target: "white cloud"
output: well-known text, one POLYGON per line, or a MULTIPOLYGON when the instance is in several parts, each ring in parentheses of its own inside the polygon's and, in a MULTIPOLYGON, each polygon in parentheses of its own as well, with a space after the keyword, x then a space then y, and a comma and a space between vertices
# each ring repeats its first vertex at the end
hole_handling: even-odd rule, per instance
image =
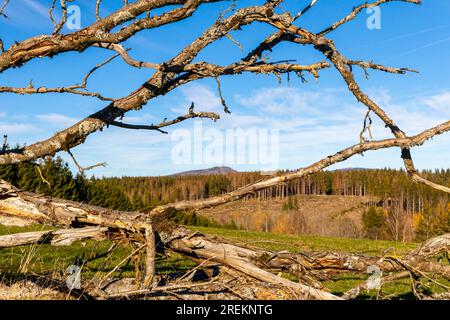
POLYGON ((181 88, 181 91, 184 96, 186 101, 186 105, 177 107, 171 110, 176 113, 185 114, 190 105, 191 102, 194 102, 196 111, 200 111, 221 112, 223 109, 220 99, 211 89, 206 86, 200 84, 194 83, 181 88))
POLYGON ((150 124, 150 122, 157 121, 153 115, 149 114, 137 114, 133 116, 128 114, 127 113, 121 121, 128 123, 135 124, 150 124))
POLYGON ((32 133, 39 131, 40 130, 36 127, 32 125, 28 124, 14 123, 16 124, 0 124, 0 133, 9 135, 13 134, 32 133))
POLYGON ((423 99, 423 103, 430 107, 431 108, 446 115, 450 115, 450 91, 446 91, 444 92, 436 95, 423 99))
POLYGON ((30 7, 33 11, 45 18, 48 19, 48 12, 49 8, 48 8, 37 1, 35 0, 24 0, 26 6, 30 7))
MULTIPOLYGON (((359 142, 359 137, 366 108, 353 100, 350 96, 338 91, 326 90, 321 94, 314 92, 305 92, 300 88, 265 88, 228 100, 233 114, 225 115, 216 89, 200 84, 192 84, 181 89, 182 102, 171 110, 179 114, 185 114, 191 102, 195 102, 197 111, 213 111, 221 114, 221 119, 215 123, 207 119, 201 120, 197 119, 185 121, 181 126, 193 133, 194 121, 203 121, 203 129, 216 128, 222 131, 229 128, 246 130, 252 128, 278 128, 280 133, 279 148, 280 168, 296 168, 308 165, 326 156, 359 142)), ((87 165, 103 161, 108 162, 108 167, 96 169, 92 174, 101 175, 150 175, 165 174, 190 169, 173 164, 170 160, 171 150, 174 146, 169 136, 152 131, 127 130, 112 127, 104 132, 95 133, 86 143, 76 149, 78 160, 87 165)), ((429 97, 417 96, 402 100, 394 97, 386 89, 371 89, 370 94, 400 126, 407 134, 411 135, 445 120, 443 114, 446 110, 445 105, 449 95, 443 93, 429 97)), ((378 167, 390 166, 400 168, 402 164, 397 149, 368 152, 364 157, 356 156, 337 166, 378 167)), ((448 163, 446 156, 434 157, 438 146, 428 144, 414 153, 419 168, 441 167, 448 163)), ((373 122, 372 129, 374 139, 391 138, 392 134, 376 116, 372 115, 373 122)), ((159 122, 159 115, 135 113, 124 118, 124 122, 139 123, 159 122)), ((72 122, 77 120, 58 114, 38 115, 41 121, 51 123, 72 122)), ((231 165, 241 170, 259 170, 259 166, 231 165)), ((439 146, 450 141, 450 135, 444 135, 439 138, 439 146)), ((169 134, 177 127, 168 128, 169 134)), ((207 162, 197 167, 208 167, 207 162)))
POLYGON ((43 122, 53 126, 64 127, 70 126, 74 124, 80 120, 81 119, 72 118, 62 114, 53 113, 50 113, 46 114, 40 114, 35 116, 37 119, 43 122))
POLYGON ((250 95, 245 97, 238 95, 235 96, 235 100, 242 105, 248 107, 256 107, 261 110, 268 113, 282 115, 303 112, 315 112, 314 107, 331 102, 330 101, 330 96, 326 94, 315 92, 301 91, 297 88, 283 87, 274 87, 270 88, 263 88, 254 92, 250 95))

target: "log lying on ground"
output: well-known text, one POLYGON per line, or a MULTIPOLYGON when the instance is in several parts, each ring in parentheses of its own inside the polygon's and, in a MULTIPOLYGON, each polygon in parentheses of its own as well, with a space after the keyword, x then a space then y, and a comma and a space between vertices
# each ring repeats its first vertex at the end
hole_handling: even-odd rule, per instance
MULTIPOLYGON (((347 300, 348 300, 357 298, 359 294, 363 291, 368 291, 371 289, 368 281, 365 281, 365 282, 345 292, 341 297, 347 300)), ((380 279, 380 285, 383 284, 397 280, 409 277, 410 273, 408 271, 405 271, 401 272, 386 276, 380 279)))
POLYGON ((423 243, 415 250, 408 254, 408 259, 426 258, 437 255, 441 253, 450 251, 450 232, 442 235, 435 237, 429 239, 423 243))
POLYGON ((10 218, 23 221, 23 223, 27 223, 31 222, 69 228, 71 227, 78 228, 84 225, 94 225, 124 230, 132 232, 136 232, 140 230, 144 230, 149 222, 142 213, 117 211, 67 200, 58 199, 19 190, 4 180, 0 180, 0 214, 3 220, 10 218))
MULTIPOLYGON (((81 228, 85 226, 95 226, 101 228, 102 236, 117 240, 126 238, 146 243, 146 239, 152 240, 147 231, 153 232, 152 226, 146 217, 140 213, 116 211, 66 200, 52 198, 45 196, 19 190, 5 181, 0 180, 0 223, 5 221, 9 224, 26 224, 32 222, 67 228, 81 228)), ((68 242, 77 237, 84 237, 88 236, 95 239, 97 237, 89 232, 98 232, 90 229, 86 235, 86 231, 60 231, 60 234, 46 233, 40 233, 12 236, 7 239, 9 246, 20 245, 28 241, 38 244, 46 236, 57 237, 53 243, 62 242, 68 242)), ((147 241, 147 264, 145 270, 146 284, 150 283, 154 273, 154 258, 155 250, 151 249, 156 245, 153 241, 147 241)))
MULTIPOLYGON (((245 256, 260 267, 276 270, 285 270, 296 274, 303 269, 304 270, 316 272, 325 272, 329 274, 345 272, 367 273, 367 269, 372 266, 376 266, 385 273, 405 270, 392 260, 389 255, 381 256, 369 256, 360 254, 328 251, 292 253, 286 252, 274 252, 267 250, 255 249, 240 252, 241 256, 245 256)), ((418 248, 400 259, 422 272, 433 273, 438 274, 447 279, 450 279, 450 266, 439 263, 428 258, 434 257, 442 253, 450 250, 449 233, 429 239, 418 248)))
MULTIPOLYGON (((322 271, 339 272, 346 271, 351 272, 366 273, 369 266, 378 266, 382 272, 396 272, 404 269, 397 264, 392 262, 388 255, 384 256, 369 256, 351 253, 325 252, 306 252, 293 254, 284 252, 280 253, 273 253, 269 251, 260 250, 256 250, 252 258, 268 268, 290 270, 294 272, 298 271, 299 267, 314 271, 322 271)), ((438 252, 431 254, 423 255, 416 250, 401 259, 421 271, 426 272, 437 273, 450 280, 450 266, 427 260, 427 258, 436 256, 438 252)), ((446 237, 446 235, 431 238, 433 244, 442 237, 446 237)), ((421 247, 424 249, 425 242, 421 247)))
POLYGON ((86 228, 72 229, 51 230, 43 231, 27 232, 8 235, 0 236, 0 248, 6 248, 10 247, 34 244, 50 244, 54 246, 69 246, 75 241, 91 239, 97 240, 99 241, 107 239, 107 234, 108 228, 104 227, 84 227, 86 228))
POLYGON ((272 284, 282 285, 291 289, 299 293, 306 299, 317 299, 336 300, 341 299, 330 293, 299 283, 293 282, 275 275, 258 267, 249 259, 254 255, 254 251, 227 243, 217 241, 210 239, 199 233, 193 234, 183 227, 179 227, 168 234, 160 233, 162 239, 172 250, 197 259, 205 259, 219 262, 232 267, 240 272, 259 280, 272 284))
MULTIPOLYGON (((121 212, 65 200, 51 198, 28 192, 21 191, 4 181, 0 179, 0 214, 6 217, 48 224, 56 226, 78 228, 85 226, 99 226, 109 228, 108 230, 121 230, 125 232, 126 236, 145 243, 145 239, 153 239, 146 231, 154 229, 158 233, 166 247, 185 254, 196 259, 201 258, 219 262, 254 278, 273 284, 284 286, 296 291, 302 299, 339 299, 339 297, 323 291, 279 277, 258 267, 250 260, 242 255, 246 252, 251 255, 251 250, 214 240, 210 240, 206 237, 196 234, 192 235, 188 230, 182 227, 177 227, 170 223, 161 215, 153 217, 154 221, 150 221, 149 217, 141 213, 121 212)), ((149 264, 146 274, 146 285, 150 284, 152 280, 152 273, 154 269, 154 259, 148 256, 146 260, 149 264)))
MULTIPOLYGON (((116 211, 66 200, 56 199, 18 190, 4 181, 0 181, 0 214, 5 219, 12 218, 28 222, 33 221, 68 228, 96 227, 96 230, 70 231, 66 230, 55 233, 51 231, 18 236, 10 236, 2 240, 9 246, 40 242, 45 236, 64 240, 68 243, 72 239, 88 236, 93 237, 99 232, 107 234, 120 233, 124 236, 147 244, 147 252, 154 255, 154 246, 153 227, 166 247, 197 260, 202 259, 220 263, 250 277, 275 285, 280 285, 296 292, 304 299, 339 299, 339 297, 308 285, 293 282, 273 274, 263 269, 301 267, 307 270, 333 270, 366 272, 368 265, 378 265, 383 271, 400 271, 399 267, 389 259, 352 254, 324 253, 304 253, 300 254, 276 253, 265 250, 256 250, 235 245, 223 240, 211 239, 199 233, 192 233, 184 227, 174 226, 162 215, 150 216, 140 213, 116 211)), ((450 278, 450 267, 439 264, 425 259, 442 251, 448 251, 449 234, 426 241, 422 246, 404 258, 411 265, 423 272, 436 272, 450 278)), ((154 272, 154 257, 147 257, 147 267, 144 286, 151 286, 154 272)))

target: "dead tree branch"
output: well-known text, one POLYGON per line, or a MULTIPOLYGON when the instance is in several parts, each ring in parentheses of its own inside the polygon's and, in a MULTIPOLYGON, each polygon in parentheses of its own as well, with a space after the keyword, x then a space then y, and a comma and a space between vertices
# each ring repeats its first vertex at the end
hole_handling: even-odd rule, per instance
MULTIPOLYGON (((257 182, 253 184, 240 188, 228 193, 206 199, 186 201, 182 201, 157 207, 151 210, 150 214, 155 215, 163 214, 181 210, 198 209, 217 206, 228 202, 237 200, 249 194, 253 194, 257 191, 273 186, 277 185, 312 174, 336 163, 341 162, 355 155, 371 150, 376 150, 393 147, 409 147, 421 145, 426 141, 436 135, 441 134, 450 130, 450 121, 449 121, 430 129, 424 131, 416 136, 410 137, 373 141, 361 143, 342 150, 332 155, 322 159, 314 163, 295 172, 278 176, 257 182)), ((447 189, 449 193, 450 188, 447 189)))
POLYGON ((4 248, 34 244, 50 244, 54 246, 70 246, 75 241, 87 239, 103 240, 107 239, 107 235, 106 235, 108 228, 102 227, 84 227, 86 228, 72 229, 67 229, 43 231, 29 232, 0 236, 0 248, 4 248))
POLYGON ((218 114, 210 112, 193 112, 194 103, 192 103, 188 114, 181 116, 169 121, 163 121, 162 123, 155 125, 138 125, 126 124, 121 122, 113 121, 108 124, 126 129, 147 130, 156 130, 162 133, 167 134, 168 132, 161 130, 161 128, 173 125, 189 119, 196 118, 208 118, 214 121, 216 121, 221 118, 218 114))
MULTIPOLYGON (((147 246, 148 253, 152 255, 151 233, 154 227, 164 244, 171 249, 194 257, 203 257, 226 265, 247 275, 260 280, 290 288, 298 292, 303 298, 326 299, 338 299, 338 297, 326 292, 284 279, 259 268, 246 258, 242 258, 242 253, 246 252, 251 253, 247 249, 214 241, 207 238, 197 233, 193 234, 184 228, 173 226, 164 219, 155 219, 151 222, 148 216, 141 213, 120 212, 64 200, 47 198, 31 193, 21 191, 2 180, 0 186, 0 212, 4 216, 54 225, 62 227, 81 227, 85 225, 97 226, 113 230, 117 229, 126 231, 128 236, 143 244, 135 250, 140 250, 147 246)), ((152 258, 148 257, 147 262, 149 269, 146 273, 148 281, 152 278, 152 258)), ((103 279, 105 280, 123 264, 129 259, 126 258, 103 279)))
POLYGON ((6 8, 6 7, 10 1, 11 0, 5 0, 3 4, 0 8, 0 15, 6 18, 8 18, 8 17, 4 12, 4 11, 6 8))
POLYGON ((91 170, 95 168, 102 167, 106 167, 108 163, 104 162, 103 162, 88 166, 89 167, 83 167, 80 165, 71 151, 72 150, 67 150, 67 152, 71 157, 74 163, 78 169, 79 173, 83 176, 85 172, 91 170))

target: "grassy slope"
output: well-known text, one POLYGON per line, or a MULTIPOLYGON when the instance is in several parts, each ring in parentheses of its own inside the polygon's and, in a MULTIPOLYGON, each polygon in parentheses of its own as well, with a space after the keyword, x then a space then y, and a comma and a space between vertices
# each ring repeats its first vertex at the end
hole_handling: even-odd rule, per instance
MULTIPOLYGON (((100 242, 89 240, 82 242, 77 241, 71 246, 67 246, 57 247, 49 245, 35 245, 0 249, 0 278, 4 278, 13 277, 21 273, 41 274, 51 274, 52 276, 65 278, 64 271, 67 267, 75 263, 77 258, 88 259, 93 257, 97 254, 105 253, 112 244, 109 240, 100 242)), ((82 273, 85 278, 104 275, 117 265, 135 249, 130 245, 119 245, 114 250, 112 255, 106 259, 99 259, 88 263, 84 268, 82 273)), ((175 271, 185 271, 194 266, 195 264, 179 255, 175 254, 169 259, 159 260, 157 265, 159 273, 171 273, 175 271)), ((17 227, 8 227, 0 226, 0 235, 20 232, 39 231, 50 228, 39 225, 21 228, 17 227)), ((130 264, 122 268, 122 276, 126 277, 130 277, 134 276, 134 271, 130 264)))
MULTIPOLYGON (((268 249, 276 251, 287 250, 294 252, 302 250, 324 250, 354 252, 370 255, 381 255, 387 249, 392 248, 397 255, 402 255, 417 247, 416 243, 398 243, 387 241, 377 241, 360 239, 331 238, 308 235, 298 235, 280 234, 211 228, 195 227, 193 229, 208 235, 222 237, 240 243, 268 249)), ((69 247, 54 247, 47 245, 28 246, 5 249, 0 249, 0 272, 3 279, 19 274, 21 271, 30 274, 50 274, 63 278, 65 269, 84 253, 84 259, 106 251, 111 243, 107 241, 99 242, 87 241, 83 243, 77 243, 69 247)), ((108 260, 102 259, 89 263, 84 269, 82 274, 85 279, 107 273, 132 251, 131 246, 119 246, 108 260)), ((368 275, 360 275, 344 274, 333 280, 325 281, 324 285, 334 293, 339 294, 355 286, 365 280, 368 275)), ((191 262, 174 253, 169 259, 158 260, 157 267, 159 273, 185 272, 195 265, 191 262)), ((383 294, 400 293, 405 298, 411 297, 411 288, 407 279, 386 285, 383 289, 383 294)), ((29 231, 42 230, 42 225, 23 228, 0 227, 0 234, 29 231)), ((133 276, 132 267, 128 265, 121 276, 133 276)), ((370 298, 373 293, 369 293, 365 298, 370 298)), ((433 291, 438 290, 435 286, 433 291)))
POLYGON ((287 250, 291 252, 302 251, 328 250, 332 251, 351 252, 359 253, 369 255, 382 255, 383 251, 392 248, 396 254, 401 255, 409 252, 418 245, 414 243, 398 243, 391 241, 387 241, 360 239, 344 238, 325 237, 310 235, 299 235, 271 233, 248 231, 214 228, 194 227, 192 228, 208 235, 213 235, 223 237, 235 241, 235 242, 276 251, 287 250))

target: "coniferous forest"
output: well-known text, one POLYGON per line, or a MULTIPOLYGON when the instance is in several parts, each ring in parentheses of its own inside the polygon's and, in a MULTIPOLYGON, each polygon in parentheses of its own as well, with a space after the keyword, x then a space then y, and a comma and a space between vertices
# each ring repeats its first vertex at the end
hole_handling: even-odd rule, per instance
MULTIPOLYGON (((147 211, 158 205, 176 201, 201 199, 225 193, 256 181, 262 178, 259 172, 236 172, 218 175, 178 176, 102 178, 88 177, 72 173, 67 163, 58 157, 37 163, 26 163, 0 166, 0 178, 5 180, 24 190, 119 210, 147 211)), ((450 231, 450 207, 449 196, 424 186, 413 183, 402 170, 384 169, 351 169, 347 170, 327 171, 317 173, 302 179, 261 191, 250 197, 262 201, 276 199, 284 201, 283 210, 296 209, 291 196, 302 195, 374 196, 377 200, 372 202, 363 215, 362 220, 366 231, 365 236, 375 238, 393 238, 382 231, 390 220, 397 224, 410 223, 414 225, 416 238, 420 239, 450 231)), ((174 218, 185 224, 218 225, 189 211, 174 218)), ((424 176, 444 185, 450 184, 450 169, 421 172, 424 176)))

